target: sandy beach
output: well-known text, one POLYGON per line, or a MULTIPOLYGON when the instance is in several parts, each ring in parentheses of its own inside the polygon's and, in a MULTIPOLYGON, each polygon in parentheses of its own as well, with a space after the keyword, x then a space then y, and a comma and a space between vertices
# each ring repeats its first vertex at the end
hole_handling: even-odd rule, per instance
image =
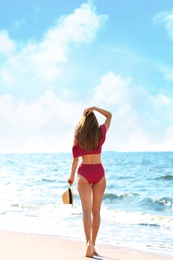
MULTIPOLYGON (((60 260, 64 260, 68 259, 75 260, 90 259, 85 257, 85 247, 84 242, 80 241, 54 237, 49 236, 28 234, 19 233, 4 231, 0 231, 0 260, 60 260)), ((140 260, 165 260, 170 258, 153 255, 139 252, 121 250, 107 245, 98 245, 97 250, 100 256, 93 258, 100 260, 140 260)))

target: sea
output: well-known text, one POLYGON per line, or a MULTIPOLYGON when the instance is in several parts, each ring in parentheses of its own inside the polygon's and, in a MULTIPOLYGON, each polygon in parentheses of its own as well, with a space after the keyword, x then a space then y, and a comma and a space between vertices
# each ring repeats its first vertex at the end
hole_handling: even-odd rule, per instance
MULTIPOLYGON (((173 260, 173 152, 124 152, 104 151, 102 154, 102 162, 106 171, 107 187, 103 199, 101 213, 101 225, 96 243, 109 245, 126 250, 136 250, 148 253, 171 257, 173 260)), ((75 182, 73 186, 74 194, 74 205, 63 204, 62 199, 62 194, 68 187, 67 180, 69 176, 70 172, 72 157, 71 153, 38 153, 36 154, 0 154, 0 230, 4 230, 27 233, 40 234, 85 241, 82 223, 82 213, 80 200, 75 182)))

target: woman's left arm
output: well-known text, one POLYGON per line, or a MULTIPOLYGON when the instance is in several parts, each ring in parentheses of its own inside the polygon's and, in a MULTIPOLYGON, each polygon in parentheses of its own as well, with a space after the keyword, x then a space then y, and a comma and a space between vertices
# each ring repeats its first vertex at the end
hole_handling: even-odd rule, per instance
POLYGON ((78 164, 79 158, 77 157, 78 158, 73 158, 71 168, 71 173, 69 179, 67 180, 69 185, 71 186, 74 182, 75 174, 78 164))

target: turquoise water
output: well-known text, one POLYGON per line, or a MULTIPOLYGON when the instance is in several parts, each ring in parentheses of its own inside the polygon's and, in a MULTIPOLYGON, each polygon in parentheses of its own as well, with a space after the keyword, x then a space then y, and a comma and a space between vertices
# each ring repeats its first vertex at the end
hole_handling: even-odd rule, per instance
MULTIPOLYGON (((173 256, 173 153, 169 152, 129 153, 104 152, 102 156, 102 161, 105 168, 107 181, 107 186, 102 205, 102 221, 98 237, 98 242, 129 249, 135 249, 165 255, 173 256)), ((68 187, 66 181, 69 176, 71 161, 71 153, 59 153, 55 154, 0 154, 0 229, 15 231, 45 234, 70 238, 84 240, 84 236, 82 224, 82 216, 80 200, 74 183, 74 207, 62 203, 61 196, 64 190, 68 187)))

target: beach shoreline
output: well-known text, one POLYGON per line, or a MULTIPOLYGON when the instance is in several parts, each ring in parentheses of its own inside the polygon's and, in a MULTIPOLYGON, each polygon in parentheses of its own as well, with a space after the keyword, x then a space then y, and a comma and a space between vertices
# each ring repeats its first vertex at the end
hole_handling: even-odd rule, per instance
MULTIPOLYGON (((68 259, 75 260, 90 259, 85 257, 85 243, 82 241, 53 236, 34 234, 13 232, 0 230, 0 260, 51 260, 60 260, 64 260, 68 259)), ((98 244, 97 249, 99 256, 95 257, 92 259, 105 260, 154 260, 167 260, 172 259, 168 256, 161 256, 138 251, 122 249, 115 247, 103 244, 98 244)))

